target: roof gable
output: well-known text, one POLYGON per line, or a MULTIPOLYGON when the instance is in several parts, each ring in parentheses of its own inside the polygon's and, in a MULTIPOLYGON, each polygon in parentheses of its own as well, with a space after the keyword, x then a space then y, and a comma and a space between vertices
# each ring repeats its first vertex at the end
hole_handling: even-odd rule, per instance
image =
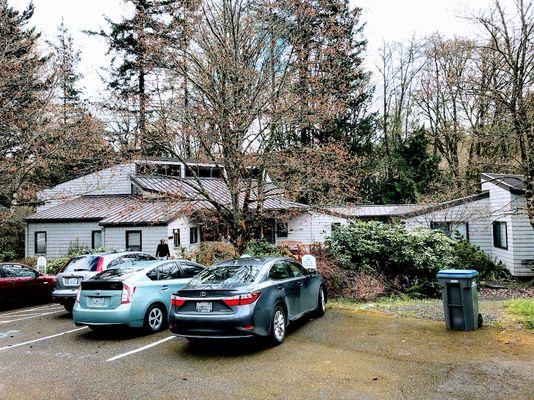
POLYGON ((514 194, 520 195, 524 194, 525 189, 524 176, 517 174, 506 174, 486 173, 482 173, 481 178, 482 182, 487 182, 492 183, 501 188, 509 191, 514 194))

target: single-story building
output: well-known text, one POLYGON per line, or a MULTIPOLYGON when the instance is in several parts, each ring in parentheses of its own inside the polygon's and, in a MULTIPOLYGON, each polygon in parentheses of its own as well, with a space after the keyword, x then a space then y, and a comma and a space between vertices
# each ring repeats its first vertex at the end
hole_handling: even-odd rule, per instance
MULTIPOLYGON (((171 251, 177 255, 204 240, 224 240, 225 235, 216 229, 211 222, 198 217, 202 212, 210 209, 210 205, 199 192, 206 190, 223 205, 230 202, 229 190, 220 175, 219 168, 216 164, 189 162, 185 165, 177 160, 167 159, 154 159, 122 164, 60 184, 52 188, 40 192, 38 196, 42 203, 34 214, 26 218, 26 257, 43 256, 56 258, 66 254, 72 243, 95 249, 104 248, 119 250, 129 249, 143 251, 154 254, 161 238, 167 240, 171 251), (192 167, 199 178, 192 177, 190 173, 192 167)), ((330 235, 333 224, 347 222, 346 218, 319 211, 284 198, 276 186, 269 179, 264 189, 266 194, 263 209, 273 215, 265 220, 256 236, 274 243, 285 241, 297 241, 305 243, 323 242, 330 235)))
POLYGON ((524 179, 521 175, 481 173, 481 191, 474 195, 438 204, 429 205, 404 214, 401 218, 408 228, 425 227, 435 229, 440 229, 449 234, 456 231, 472 243, 478 246, 486 253, 505 264, 514 276, 534 276, 534 229, 530 223, 526 209, 526 201, 524 197, 525 184, 524 179))
MULTIPOLYGON (((177 255, 204 240, 224 240, 226 235, 202 214, 211 207, 199 191, 206 190, 222 203, 229 203, 229 192, 221 176, 219 165, 189 161, 185 165, 177 160, 160 158, 122 164, 63 183, 39 193, 41 203, 36 213, 26 218, 26 257, 43 255, 52 259, 66 254, 72 242, 84 247, 139 250, 154 254, 160 239, 166 239, 172 252, 177 255), (198 178, 192 176, 193 169, 198 178)), ((306 244, 323 243, 337 225, 354 219, 404 223, 410 230, 419 227, 439 229, 450 235, 457 232, 491 256, 504 263, 514 276, 534 276, 534 232, 526 213, 523 177, 516 175, 483 173, 481 177, 481 188, 478 194, 437 204, 364 205, 315 208, 286 199, 268 177, 265 192, 264 211, 273 215, 266 219, 256 234, 260 238, 275 243, 294 241, 306 244)))

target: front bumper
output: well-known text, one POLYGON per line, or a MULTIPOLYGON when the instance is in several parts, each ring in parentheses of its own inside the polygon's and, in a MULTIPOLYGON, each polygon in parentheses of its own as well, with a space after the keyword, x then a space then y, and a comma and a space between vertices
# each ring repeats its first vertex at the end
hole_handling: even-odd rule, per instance
POLYGON ((92 325, 96 326, 115 325, 125 325, 131 327, 141 327, 143 324, 143 319, 131 319, 131 304, 123 304, 114 309, 86 309, 80 307, 79 303, 76 303, 73 309, 73 319, 76 325, 92 325))
POLYGON ((242 306, 234 313, 187 313, 171 312, 169 320, 169 328, 172 333, 177 336, 193 338, 241 338, 257 336, 264 336, 268 334, 268 329, 262 324, 258 324, 254 317, 254 308, 249 306, 242 306))

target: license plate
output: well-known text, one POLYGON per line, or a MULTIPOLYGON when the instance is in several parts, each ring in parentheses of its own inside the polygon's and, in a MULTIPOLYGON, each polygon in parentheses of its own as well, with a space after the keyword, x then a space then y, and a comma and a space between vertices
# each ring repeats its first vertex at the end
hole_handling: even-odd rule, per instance
POLYGON ((104 306, 106 302, 106 298, 104 297, 92 297, 91 301, 91 305, 94 306, 104 306))
POLYGON ((65 284, 70 285, 78 285, 79 281, 79 278, 68 278, 66 279, 65 280, 65 284))
POLYGON ((199 302, 196 304, 196 308, 197 312, 207 313, 212 311, 212 303, 210 302, 199 302))

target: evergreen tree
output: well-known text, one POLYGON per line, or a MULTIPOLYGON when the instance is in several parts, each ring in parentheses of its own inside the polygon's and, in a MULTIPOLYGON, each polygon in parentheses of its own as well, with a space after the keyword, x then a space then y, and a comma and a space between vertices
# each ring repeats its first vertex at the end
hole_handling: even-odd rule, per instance
POLYGON ((376 186, 376 193, 373 200, 377 203, 382 204, 390 204, 413 203, 419 200, 423 196, 432 194, 440 177, 440 172, 439 168, 440 158, 429 151, 431 144, 424 128, 420 128, 410 133, 406 141, 399 143, 393 151, 392 156, 392 174, 381 174, 376 186))
POLYGON ((87 33, 105 38, 108 44, 108 54, 112 55, 110 78, 108 85, 116 97, 123 100, 115 103, 117 107, 111 110, 121 113, 126 111, 134 113, 136 117, 135 133, 130 147, 137 151, 145 153, 150 109, 150 100, 149 77, 161 62, 162 58, 161 36, 166 30, 166 26, 163 16, 166 12, 166 6, 174 2, 173 0, 122 0, 128 5, 134 8, 133 15, 118 22, 105 18, 109 26, 109 31, 102 30, 99 32, 91 31, 87 33), (135 104, 135 109, 125 109, 125 104, 131 104, 135 104))
POLYGON ((365 71, 362 65, 366 42, 362 37, 363 25, 359 23, 361 8, 351 8, 348 0, 322 0, 318 1, 300 0, 274 0, 272 6, 279 17, 285 19, 288 27, 287 40, 292 44, 295 57, 293 64, 294 72, 291 89, 292 101, 295 105, 290 129, 292 140, 304 145, 310 145, 314 143, 327 143, 333 141, 347 143, 353 151, 369 145, 372 128, 372 117, 366 109, 371 97, 369 85, 369 73, 365 71))
POLYGON ((53 58, 54 70, 56 78, 56 87, 55 96, 62 112, 62 124, 64 133, 68 132, 68 126, 73 114, 78 114, 82 105, 81 95, 82 91, 79 87, 79 82, 83 75, 78 70, 78 66, 80 62, 80 51, 74 45, 73 37, 70 33, 68 28, 62 20, 59 26, 55 42, 49 43, 53 51, 53 58))

